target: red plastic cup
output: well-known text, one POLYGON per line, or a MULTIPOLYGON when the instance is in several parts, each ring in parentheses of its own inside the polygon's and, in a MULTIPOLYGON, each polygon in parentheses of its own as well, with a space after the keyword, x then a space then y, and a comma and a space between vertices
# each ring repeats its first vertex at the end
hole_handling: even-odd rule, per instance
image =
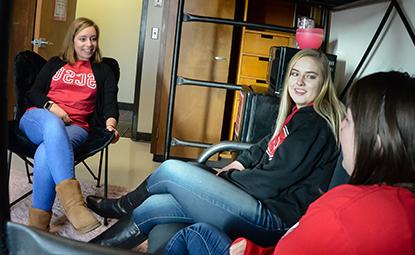
POLYGON ((320 48, 323 41, 324 34, 323 36, 324 29, 320 28, 298 28, 296 31, 296 40, 300 49, 304 49, 309 48, 314 49, 318 49, 320 48))

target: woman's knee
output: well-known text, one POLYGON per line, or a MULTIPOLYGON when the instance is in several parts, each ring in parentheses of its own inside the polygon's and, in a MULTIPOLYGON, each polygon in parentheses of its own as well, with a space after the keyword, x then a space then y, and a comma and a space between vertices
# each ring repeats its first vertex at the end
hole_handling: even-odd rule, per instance
POLYGON ((46 118, 45 119, 45 123, 44 128, 45 126, 45 131, 50 132, 60 132, 65 131, 65 125, 63 121, 60 118, 53 114, 49 114, 51 115, 46 118))
POLYGON ((186 173, 188 169, 189 168, 188 163, 182 161, 176 160, 168 160, 164 162, 151 174, 151 175, 149 179, 149 185, 150 185, 155 182, 166 179, 171 180, 176 178, 182 174, 186 173))

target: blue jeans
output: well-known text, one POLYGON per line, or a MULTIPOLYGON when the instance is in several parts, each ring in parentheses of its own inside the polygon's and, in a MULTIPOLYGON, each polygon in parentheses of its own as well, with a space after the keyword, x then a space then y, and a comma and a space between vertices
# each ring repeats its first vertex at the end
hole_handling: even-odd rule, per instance
POLYGON ((198 223, 183 229, 174 235, 167 245, 165 249, 165 255, 187 254, 190 255, 229 255, 229 251, 230 245, 232 241, 226 234, 214 227, 210 225, 203 223, 198 223))
POLYGON ((19 127, 28 138, 29 140, 38 145, 34 158, 33 194, 32 199, 32 207, 50 212, 52 208, 56 194, 55 190, 55 186, 61 182, 61 181, 74 178, 74 150, 80 147, 86 140, 88 136, 88 132, 84 129, 75 125, 65 125, 61 119, 52 113, 44 109, 34 109, 26 112, 22 117, 20 121, 19 127))
POLYGON ((174 223, 183 223, 192 224, 198 222, 203 222, 211 224, 224 231, 231 237, 244 236, 262 245, 272 245, 284 234, 288 227, 280 218, 269 210, 258 200, 229 182, 194 165, 176 160, 168 160, 161 165, 148 179, 147 189, 152 195, 133 211, 134 220, 142 232, 146 234, 157 224, 174 223))

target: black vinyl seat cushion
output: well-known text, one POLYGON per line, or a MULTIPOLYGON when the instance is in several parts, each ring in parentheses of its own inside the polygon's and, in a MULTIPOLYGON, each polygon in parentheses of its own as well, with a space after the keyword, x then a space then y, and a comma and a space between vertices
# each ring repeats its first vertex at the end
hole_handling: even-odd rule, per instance
POLYGON ((17 120, 10 120, 12 121, 8 121, 8 149, 13 152, 19 155, 30 158, 33 158, 36 150, 37 149, 37 145, 31 142, 19 128, 19 124, 17 120))

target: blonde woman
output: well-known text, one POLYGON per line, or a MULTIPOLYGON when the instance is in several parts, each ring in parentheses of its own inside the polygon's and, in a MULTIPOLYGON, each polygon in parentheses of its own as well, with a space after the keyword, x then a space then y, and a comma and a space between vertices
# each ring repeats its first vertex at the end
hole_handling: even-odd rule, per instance
POLYGON ((101 215, 113 211, 129 213, 133 204, 132 221, 128 226, 116 225, 92 241, 101 245, 131 248, 141 242, 156 224, 206 222, 214 225, 232 236, 246 236, 265 245, 271 245, 287 231, 305 212, 309 204, 319 197, 327 189, 339 152, 339 127, 343 112, 343 107, 336 97, 331 79, 328 59, 323 53, 313 50, 302 50, 294 56, 288 67, 280 109, 275 132, 266 137, 241 154, 234 162, 222 169, 215 175, 196 166, 177 160, 167 160, 148 178, 144 192, 149 194, 138 199, 137 193, 143 192, 142 187, 117 200, 89 199, 89 207, 101 215), (126 203, 130 208, 119 208, 126 203))
POLYGON ((171 239, 165 254, 198 254, 232 255, 327 254, 375 254, 379 255, 400 254, 415 255, 415 179, 415 102, 414 98, 415 88, 415 78, 405 73, 392 71, 372 74, 357 81, 350 89, 347 100, 347 114, 342 122, 340 140, 342 146, 343 166, 351 178, 349 184, 341 185, 329 191, 310 205, 306 213, 294 227, 274 246, 264 248, 245 238, 239 238, 231 244, 232 240, 221 231, 208 224, 198 223, 182 230, 171 239))

